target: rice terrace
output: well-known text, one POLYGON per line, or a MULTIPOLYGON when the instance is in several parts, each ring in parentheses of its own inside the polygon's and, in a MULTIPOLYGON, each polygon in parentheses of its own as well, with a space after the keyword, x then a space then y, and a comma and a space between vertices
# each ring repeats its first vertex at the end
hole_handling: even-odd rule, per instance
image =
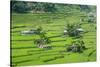
POLYGON ((32 66, 36 65, 53 64, 60 64, 65 63, 63 64, 70 63, 91 62, 97 61, 96 60, 96 6, 94 5, 82 5, 68 4, 64 4, 40 2, 36 2, 20 1, 11 1, 11 49, 11 65, 15 67, 16 66, 32 66))

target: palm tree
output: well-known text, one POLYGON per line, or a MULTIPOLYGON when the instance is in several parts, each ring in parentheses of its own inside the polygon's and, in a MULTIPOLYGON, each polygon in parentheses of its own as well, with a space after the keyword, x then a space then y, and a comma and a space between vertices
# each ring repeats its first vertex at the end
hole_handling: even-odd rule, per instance
POLYGON ((71 36, 75 36, 75 37, 80 35, 78 31, 77 30, 78 26, 79 27, 81 26, 78 24, 67 24, 66 28, 68 32, 68 35, 71 36))
POLYGON ((35 39, 34 42, 35 44, 40 45, 45 45, 50 43, 51 42, 49 38, 45 35, 46 33, 41 29, 43 28, 39 26, 37 29, 40 33, 38 34, 40 38, 39 39, 35 39))
POLYGON ((75 40, 77 41, 73 41, 72 44, 73 45, 69 45, 67 48, 68 53, 69 51, 74 52, 84 52, 82 51, 86 49, 86 48, 84 44, 84 41, 82 40, 75 40))

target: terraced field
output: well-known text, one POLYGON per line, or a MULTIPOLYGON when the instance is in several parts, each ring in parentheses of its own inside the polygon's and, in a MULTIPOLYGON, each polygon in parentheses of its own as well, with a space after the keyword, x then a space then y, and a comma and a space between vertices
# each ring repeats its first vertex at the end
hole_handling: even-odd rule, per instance
POLYGON ((11 63, 12 65, 19 66, 39 65, 46 64, 55 64, 66 63, 70 63, 83 62, 96 61, 96 24, 94 23, 90 24, 86 21, 82 22, 82 27, 85 31, 89 31, 88 32, 81 35, 84 36, 80 38, 85 42, 85 45, 87 49, 82 52, 84 53, 79 53, 67 52, 66 49, 66 44, 69 45, 74 40, 76 40, 76 38, 68 36, 64 36, 63 34, 64 28, 67 23, 81 23, 80 21, 81 15, 84 15, 80 13, 70 13, 62 14, 64 13, 59 14, 43 13, 35 13, 33 14, 12 14, 12 18, 11 23, 12 23, 11 28, 11 61, 12 59, 11 63), (21 31, 25 30, 29 30, 35 28, 37 26, 42 26, 43 30, 46 31, 46 36, 49 37, 52 42, 49 44, 47 44, 52 46, 52 49, 48 49, 38 48, 34 43, 34 39, 40 38, 39 37, 39 36, 35 34, 27 35, 23 35, 22 36, 21 31))

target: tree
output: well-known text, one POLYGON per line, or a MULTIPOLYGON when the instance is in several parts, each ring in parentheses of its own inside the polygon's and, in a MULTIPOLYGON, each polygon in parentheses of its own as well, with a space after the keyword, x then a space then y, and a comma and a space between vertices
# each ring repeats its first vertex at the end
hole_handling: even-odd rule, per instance
POLYGON ((83 40, 76 40, 72 42, 72 45, 70 45, 67 47, 67 51, 70 52, 70 51, 73 52, 84 52, 82 51, 86 49, 86 48, 84 44, 85 44, 83 40))
POLYGON ((27 12, 29 8, 28 7, 26 2, 22 1, 11 1, 11 10, 15 12, 22 13, 27 12))
POLYGON ((66 4, 62 4, 48 3, 38 2, 34 2, 20 1, 13 1, 15 0, 11 1, 11 7, 12 11, 14 11, 20 13, 27 12, 29 9, 29 12, 32 11, 34 12, 32 13, 37 12, 57 12, 64 13, 73 12, 77 12, 78 11, 79 13, 80 10, 84 12, 90 12, 91 10, 94 11, 96 10, 96 7, 87 5, 80 5, 66 4))
POLYGON ((80 5, 81 12, 82 11, 88 12, 92 10, 90 8, 88 5, 80 5))
POLYGON ((35 39, 34 42, 35 44, 40 45, 45 45, 51 42, 49 38, 46 36, 44 31, 43 31, 41 26, 39 26, 38 28, 37 26, 37 30, 41 33, 38 34, 40 38, 39 39, 35 39))
POLYGON ((14 11, 20 13, 27 12, 28 10, 31 11, 31 10, 37 12, 37 11, 42 12, 55 12, 56 10, 55 4, 50 3, 46 3, 36 2, 32 2, 18 1, 11 1, 11 7, 12 11, 14 11))
POLYGON ((46 3, 42 5, 44 6, 44 11, 47 12, 55 12, 56 10, 55 4, 46 3))
POLYGON ((71 36, 75 36, 75 37, 80 35, 80 34, 77 30, 78 27, 80 27, 79 24, 67 24, 66 28, 68 32, 68 35, 71 36))

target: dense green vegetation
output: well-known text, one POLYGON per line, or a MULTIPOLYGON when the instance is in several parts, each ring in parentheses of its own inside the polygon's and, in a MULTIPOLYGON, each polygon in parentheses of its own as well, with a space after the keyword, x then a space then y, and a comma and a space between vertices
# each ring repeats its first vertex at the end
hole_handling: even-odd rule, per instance
MULTIPOLYGON (((11 61, 11 65, 20 66, 33 65, 48 64, 52 64, 67 63, 86 62, 91 61, 96 61, 96 23, 88 23, 88 18, 87 14, 88 14, 90 9, 94 12, 96 7, 95 6, 87 6, 88 8, 84 7, 84 9, 86 8, 86 11, 82 10, 81 12, 81 10, 80 5, 61 4, 51 4, 49 3, 50 6, 53 5, 54 8, 47 9, 47 6, 45 7, 46 11, 41 9, 42 8, 45 6, 42 7, 38 6, 39 10, 36 9, 37 7, 31 9, 31 10, 28 8, 28 10, 26 10, 25 6, 22 11, 20 13, 19 9, 21 8, 22 10, 22 7, 20 7, 22 4, 17 4, 17 10, 18 8, 17 14, 15 9, 16 8, 12 6, 12 7, 14 10, 14 11, 12 10, 12 17, 11 24, 12 22, 11 29, 11 56, 12 60, 11 61), (78 44, 82 52, 72 51, 67 51, 67 48, 74 42, 75 42, 78 41, 78 44), (81 27, 85 32, 76 36, 80 36, 81 34, 81 37, 78 37, 70 35, 74 30, 76 33, 76 28, 80 28, 81 27), (24 35, 20 32, 29 30, 33 31, 35 28, 35 31, 39 31, 39 34, 26 34, 24 35), (41 48, 36 45, 40 44, 44 45, 44 43, 47 47, 50 46, 50 50, 49 48, 41 48), (69 31, 68 35, 64 35, 64 29, 70 30, 69 31), (39 43, 33 43, 38 40, 40 40, 39 43), (28 11, 28 13, 23 13, 24 10, 24 12, 28 11), (50 41, 49 43, 45 40, 49 40, 50 41), (34 13, 29 12, 31 11, 32 10, 34 13), (80 20, 80 19, 85 19, 81 21, 80 20), (54 11, 53 11, 50 9, 54 9, 54 11), (83 46, 85 46, 85 49, 83 50, 84 47, 83 46), (82 48, 81 45, 80 43, 82 43, 82 48), (21 5, 19 7, 18 6, 18 5, 21 5), (79 27, 77 26, 78 24, 79 26, 79 27), (70 24, 69 26, 67 25, 70 24), (88 7, 92 7, 90 8, 88 7), (55 9, 56 7, 56 11, 55 9), (85 42, 83 43, 81 42, 85 42)), ((35 5, 44 5, 44 3, 37 3, 35 2, 35 5)), ((25 4, 28 3, 32 3, 30 2, 25 2, 25 4)), ((83 6, 81 4, 82 9, 83 9, 83 6)), ((45 3, 46 6, 48 3, 45 3)), ((16 5, 16 1, 14 1, 15 3, 16 5)), ((22 2, 21 2, 19 3, 24 3, 22 2)), ((33 3, 34 5, 34 2, 32 2, 33 3)), ((26 6, 27 7, 29 6, 26 6)))
POLYGON ((49 3, 35 2, 19 1, 11 1, 11 10, 14 12, 22 13, 29 12, 35 13, 38 12, 43 12, 41 13, 48 12, 57 13, 58 12, 63 13, 72 12, 75 11, 73 12, 77 11, 75 12, 83 11, 87 12, 92 11, 96 11, 95 10, 95 7, 90 6, 86 5, 79 5, 65 4, 61 4, 49 3), (93 10, 93 9, 94 9, 94 10, 93 10))

